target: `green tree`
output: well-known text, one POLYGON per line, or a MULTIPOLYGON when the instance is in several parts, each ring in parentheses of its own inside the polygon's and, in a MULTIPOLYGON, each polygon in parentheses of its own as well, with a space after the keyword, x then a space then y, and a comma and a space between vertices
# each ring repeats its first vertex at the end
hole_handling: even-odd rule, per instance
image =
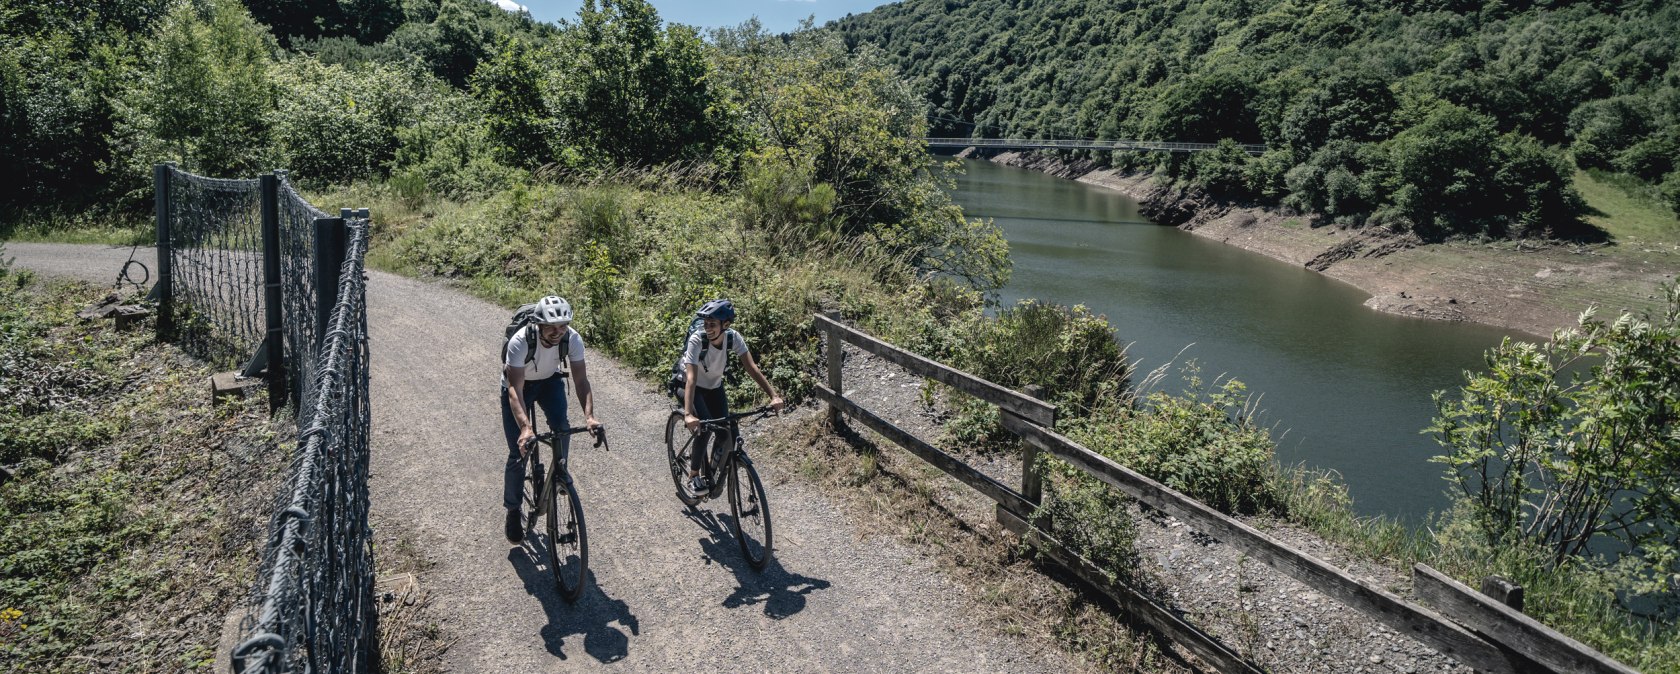
POLYGON ((271 119, 277 159, 299 179, 319 183, 341 183, 385 174, 401 145, 400 130, 416 125, 416 120, 431 119, 445 113, 440 109, 457 101, 446 85, 418 68, 377 64, 355 67, 324 65, 311 58, 293 57, 274 67, 274 77, 281 94, 271 119))
POLYGON ((567 31, 557 47, 558 80, 554 85, 556 113, 567 127, 567 142, 580 147, 584 154, 613 165, 644 165, 707 158, 722 139, 727 120, 719 118, 702 43, 691 28, 674 24, 661 31, 661 22, 654 8, 643 0, 585 0, 576 28, 567 31))
POLYGON ((175 159, 190 170, 211 175, 231 175, 254 172, 262 168, 268 147, 268 116, 275 103, 275 88, 268 71, 276 45, 264 27, 252 20, 241 5, 231 0, 214 0, 204 3, 179 3, 162 21, 156 39, 147 47, 140 75, 122 92, 117 130, 121 148, 115 153, 122 176, 133 184, 147 181, 151 163, 175 159))
POLYGON ((542 65, 538 58, 537 49, 522 39, 508 38, 494 57, 480 66, 473 77, 473 94, 483 105, 489 132, 495 142, 498 160, 511 166, 533 168, 553 160, 552 143, 560 129, 544 101, 542 89, 542 65))
POLYGON ((899 76, 872 48, 848 54, 838 36, 803 31, 785 39, 766 35, 756 23, 720 32, 713 35, 720 51, 714 73, 729 105, 743 117, 747 144, 761 148, 755 156, 802 181, 813 202, 829 202, 816 194, 826 186, 834 191, 833 208, 842 236, 871 241, 905 257, 926 273, 954 276, 984 290, 1000 287, 1008 278, 1007 244, 994 224, 965 218, 928 170, 932 164, 920 139, 927 132, 921 106, 899 76))
POLYGON ((1428 430, 1448 453, 1435 459, 1447 466, 1449 480, 1458 486, 1473 525, 1490 546, 1520 541, 1552 551, 1554 564, 1586 555, 1600 537, 1620 545, 1620 552, 1646 564, 1643 589, 1675 595, 1680 586, 1680 476, 1680 285, 1665 286, 1666 308, 1656 316, 1623 314, 1610 323, 1597 318, 1591 309, 1582 314, 1577 328, 1559 331, 1543 345, 1507 340, 1486 355, 1487 372, 1465 373, 1465 385, 1450 396, 1444 391, 1435 394, 1438 416, 1428 430))
POLYGON ((1469 226, 1483 211, 1487 189, 1484 178, 1495 170, 1494 145, 1498 137, 1493 118, 1441 100, 1432 105, 1417 124, 1401 132, 1386 144, 1392 172, 1393 200, 1402 215, 1409 219, 1418 233, 1427 238, 1439 238, 1469 226))

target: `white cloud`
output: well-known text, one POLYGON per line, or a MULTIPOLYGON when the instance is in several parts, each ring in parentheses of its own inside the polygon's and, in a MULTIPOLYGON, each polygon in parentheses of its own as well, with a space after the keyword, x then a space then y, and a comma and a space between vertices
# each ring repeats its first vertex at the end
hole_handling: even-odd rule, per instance
POLYGON ((527 7, 514 2, 511 0, 489 0, 503 10, 511 12, 522 12, 529 11, 527 7))

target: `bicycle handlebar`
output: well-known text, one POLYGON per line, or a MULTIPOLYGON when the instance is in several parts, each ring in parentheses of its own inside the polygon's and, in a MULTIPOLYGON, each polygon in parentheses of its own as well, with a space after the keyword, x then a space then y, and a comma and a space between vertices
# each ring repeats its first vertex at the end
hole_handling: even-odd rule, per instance
POLYGON ((699 423, 702 428, 713 430, 721 430, 723 425, 728 422, 748 417, 763 417, 774 416, 779 414, 766 404, 751 411, 732 414, 717 418, 700 420, 699 423))
POLYGON ((606 437, 605 424, 592 428, 585 426, 570 427, 558 432, 546 432, 533 437, 531 444, 539 442, 551 443, 558 434, 570 435, 587 432, 594 436, 593 447, 600 447, 610 452, 610 446, 607 442, 606 437))

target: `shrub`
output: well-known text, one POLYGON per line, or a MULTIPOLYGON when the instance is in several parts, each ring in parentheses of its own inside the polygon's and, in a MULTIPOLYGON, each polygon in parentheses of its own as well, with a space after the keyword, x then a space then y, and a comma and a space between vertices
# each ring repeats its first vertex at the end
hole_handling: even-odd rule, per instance
POLYGON ((1577 328, 1559 331, 1542 345, 1507 340, 1486 354, 1487 372, 1465 374, 1466 384, 1453 394, 1436 393, 1438 416, 1428 430, 1448 453, 1438 457, 1464 503, 1457 513, 1487 545, 1524 544, 1547 550, 1553 567, 1611 549, 1645 565, 1641 590, 1674 599, 1680 582, 1680 506, 1673 495, 1680 492, 1680 435, 1674 431, 1680 415, 1680 284, 1664 288, 1668 306, 1660 315, 1636 317, 1625 313, 1610 323, 1596 318, 1591 308, 1582 314, 1577 328))
POLYGON ((1659 192, 1663 200, 1676 215, 1680 217, 1680 169, 1668 174, 1668 175, 1659 188, 1659 192))
POLYGON ((241 4, 227 0, 201 3, 179 2, 162 21, 156 39, 147 47, 141 72, 121 94, 115 131, 120 179, 139 191, 148 189, 151 164, 166 160, 177 160, 188 170, 208 175, 229 177, 262 169, 269 143, 268 111, 275 105, 275 88, 268 69, 276 45, 264 27, 253 21, 241 4))
POLYGON ((1250 513, 1277 509, 1282 502, 1270 487, 1275 446, 1267 430, 1254 425, 1245 386, 1237 380, 1225 380, 1211 394, 1206 392, 1194 361, 1182 370, 1188 387, 1184 396, 1155 391, 1133 405, 1113 407, 1068 425, 1065 432, 1077 441, 1211 507, 1230 513, 1250 513))
POLYGON ((477 109, 465 103, 467 98, 444 88, 442 83, 410 67, 378 63, 354 67, 325 65, 311 58, 290 58, 274 68, 281 93, 273 119, 280 161, 301 179, 334 184, 385 174, 403 142, 401 130, 416 126, 415 120, 456 120, 477 109))

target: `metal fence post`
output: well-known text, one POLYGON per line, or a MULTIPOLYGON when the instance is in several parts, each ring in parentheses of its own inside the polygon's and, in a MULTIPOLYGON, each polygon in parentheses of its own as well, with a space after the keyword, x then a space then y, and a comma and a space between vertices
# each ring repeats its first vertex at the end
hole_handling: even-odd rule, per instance
POLYGON ((346 244, 344 218, 316 218, 314 222, 315 232, 314 250, 316 299, 316 336, 317 353, 324 353, 328 333, 331 328, 332 315, 338 302, 339 279, 345 255, 346 244))
POLYGON ((174 168, 171 163, 154 164, 154 177, 157 249, 157 282, 159 311, 156 323, 156 327, 159 340, 168 340, 174 333, 174 316, 171 229, 171 181, 174 168))
POLYGON ((280 236, 278 209, 278 177, 273 174, 265 174, 260 177, 265 315, 266 331, 264 347, 267 353, 266 377, 270 410, 274 411, 284 406, 287 396, 287 365, 284 356, 280 236))
MULTIPOLYGON (((842 349, 838 333, 832 326, 825 325, 826 341, 827 375, 827 386, 837 395, 843 395, 842 384, 842 349)), ((828 420, 831 427, 838 428, 840 423, 841 411, 838 406, 831 403, 828 407, 828 420)), ((838 310, 824 312, 825 316, 832 321, 839 322, 841 314, 838 310)))

